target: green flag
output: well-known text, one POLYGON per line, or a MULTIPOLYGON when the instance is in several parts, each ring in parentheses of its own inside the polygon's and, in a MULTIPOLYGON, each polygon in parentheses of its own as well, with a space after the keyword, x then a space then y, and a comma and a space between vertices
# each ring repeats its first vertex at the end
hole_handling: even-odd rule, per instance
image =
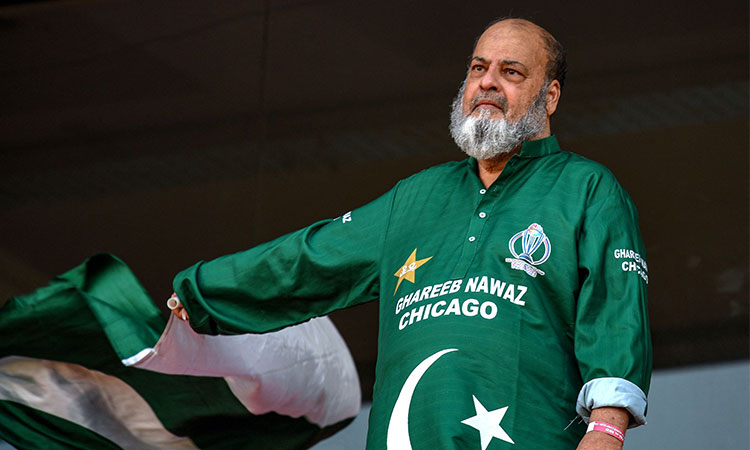
POLYGON ((120 448, 147 449, 289 449, 304 448, 345 425, 359 408, 359 388, 350 355, 330 322, 309 323, 268 335, 211 337, 194 334, 181 320, 166 321, 127 266, 113 255, 99 254, 29 295, 12 298, 0 309, 0 437, 20 449, 120 448), (330 348, 318 350, 322 343, 330 348))

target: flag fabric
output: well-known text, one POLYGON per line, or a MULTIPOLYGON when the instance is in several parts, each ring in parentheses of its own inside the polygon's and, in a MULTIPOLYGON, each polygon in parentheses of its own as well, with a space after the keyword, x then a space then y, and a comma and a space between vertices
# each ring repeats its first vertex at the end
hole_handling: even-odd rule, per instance
POLYGON ((124 263, 112 255, 99 254, 28 295, 11 298, 0 310, 0 437, 20 449, 303 449, 344 426, 358 413, 360 405, 359 383, 350 353, 329 318, 320 318, 275 332, 259 335, 209 336, 196 334, 186 323, 171 316, 168 322, 124 263))

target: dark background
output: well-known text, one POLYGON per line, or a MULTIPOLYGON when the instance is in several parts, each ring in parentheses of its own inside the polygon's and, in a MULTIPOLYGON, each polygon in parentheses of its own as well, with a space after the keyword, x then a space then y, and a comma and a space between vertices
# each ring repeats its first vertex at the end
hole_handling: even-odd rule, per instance
MULTIPOLYGON (((570 73, 552 128, 564 147, 607 165, 631 194, 640 212, 650 271, 650 309, 656 368, 748 358, 748 5, 746 1, 558 2, 421 2, 286 1, 109 1, 10 2, 0 7, 0 299, 30 291, 99 251, 113 252, 128 263, 160 305, 171 293, 171 276, 196 261, 238 251, 323 218, 335 217, 386 192, 397 180, 435 163, 462 158, 447 132, 449 105, 462 79, 475 37, 492 18, 511 14, 532 19, 550 31, 568 47, 570 73)), ((377 304, 369 304, 332 315, 356 358, 366 397, 370 395, 376 354, 377 304)))

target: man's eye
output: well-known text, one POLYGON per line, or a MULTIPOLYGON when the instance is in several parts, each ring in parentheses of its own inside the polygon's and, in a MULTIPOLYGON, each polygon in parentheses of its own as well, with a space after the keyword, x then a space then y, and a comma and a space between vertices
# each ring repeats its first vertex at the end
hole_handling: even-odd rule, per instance
POLYGON ((472 67, 472 71, 479 72, 483 71, 484 69, 484 67, 477 65, 472 67))
POLYGON ((508 68, 504 70, 505 77, 506 76, 512 80, 520 80, 526 77, 524 74, 518 71, 513 69, 508 68))

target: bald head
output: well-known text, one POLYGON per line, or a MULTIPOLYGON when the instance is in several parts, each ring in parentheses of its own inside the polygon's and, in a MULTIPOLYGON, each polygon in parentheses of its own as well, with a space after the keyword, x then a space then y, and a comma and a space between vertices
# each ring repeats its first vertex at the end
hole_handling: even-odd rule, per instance
POLYGON ((530 36, 534 35, 544 49, 547 57, 546 66, 546 78, 548 82, 556 79, 560 83, 560 87, 563 87, 567 72, 567 66, 565 50, 561 43, 554 38, 547 30, 528 20, 517 18, 496 19, 489 24, 475 41, 474 50, 482 38, 489 33, 493 33, 504 28, 511 28, 528 33, 530 36))

